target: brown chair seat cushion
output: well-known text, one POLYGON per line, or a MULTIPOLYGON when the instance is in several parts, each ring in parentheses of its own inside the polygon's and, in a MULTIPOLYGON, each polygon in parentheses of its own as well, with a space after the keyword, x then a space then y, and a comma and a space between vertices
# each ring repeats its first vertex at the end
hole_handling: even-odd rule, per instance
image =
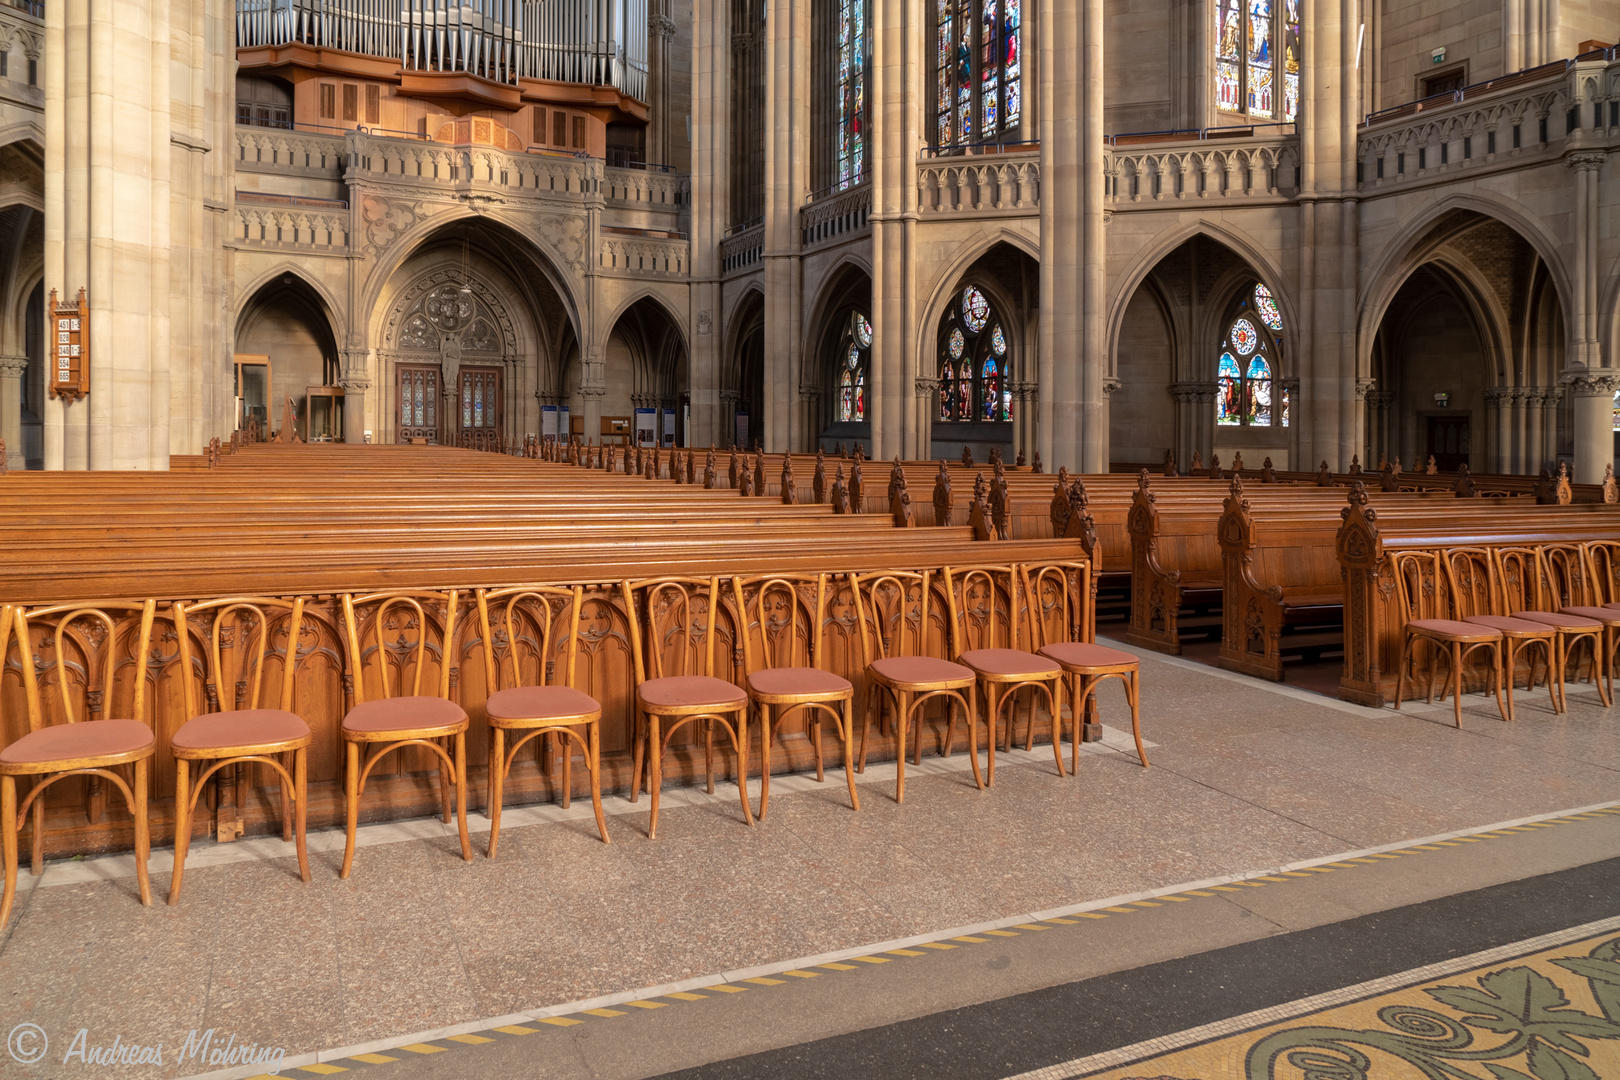
POLYGON ((1596 632, 1602 630, 1602 624, 1595 619, 1585 618, 1570 614, 1538 611, 1522 611, 1513 613, 1515 618, 1522 618, 1555 627, 1561 631, 1578 632, 1596 632))
POLYGON ((311 730, 307 723, 290 711, 270 709, 228 711, 195 717, 183 724, 171 737, 171 745, 178 750, 198 750, 262 745, 288 742, 310 737, 311 730))
POLYGON ((802 667, 773 668, 756 671, 748 677, 748 688, 757 694, 770 697, 818 695, 839 696, 853 692, 852 684, 840 676, 814 668, 802 667))
POLYGON ((8 765, 36 765, 55 761, 123 755, 155 747, 155 740, 152 730, 139 720, 107 719, 51 725, 25 735, 0 750, 0 763, 8 765))
POLYGON ((1609 624, 1620 623, 1620 610, 1601 606, 1568 606, 1563 608, 1561 613, 1585 619, 1589 619, 1609 624))
POLYGON ((743 707, 748 699, 744 690, 727 681, 709 676, 668 676, 649 680, 640 686, 637 695, 644 706, 651 708, 689 709, 703 707, 712 707, 717 710, 743 707))
POLYGON ((1009 677, 1055 678, 1061 674, 1061 666, 1055 661, 1032 653, 1010 649, 980 649, 965 652, 958 658, 962 663, 985 675, 1009 677))
POLYGON ((1409 631, 1431 637, 1455 640, 1461 643, 1488 641, 1501 636, 1500 630, 1478 623, 1446 619, 1418 619, 1408 621, 1406 625, 1409 631))
POLYGON ((952 662, 930 657, 889 657, 872 662, 869 666, 870 673, 889 684, 901 688, 916 688, 939 684, 970 685, 976 681, 976 676, 972 669, 952 662))
POLYGON ((499 691, 488 696, 486 707, 487 714, 491 719, 506 720, 542 720, 601 715, 601 705, 591 696, 574 688, 558 685, 553 686, 517 687, 499 691))
POLYGON ((469 717, 460 706, 444 698, 428 696, 405 696, 361 703, 351 709, 342 721, 342 729, 347 732, 370 733, 449 727, 467 723, 469 717))
POLYGON ((1130 653, 1096 644, 1067 642, 1050 644, 1039 649, 1040 654, 1056 661, 1063 666, 1073 668, 1094 668, 1123 669, 1138 665, 1138 658, 1130 653))
POLYGON ((1554 629, 1546 624, 1508 616, 1486 615, 1467 616, 1463 621, 1497 630, 1511 636, 1530 636, 1549 637, 1554 629))

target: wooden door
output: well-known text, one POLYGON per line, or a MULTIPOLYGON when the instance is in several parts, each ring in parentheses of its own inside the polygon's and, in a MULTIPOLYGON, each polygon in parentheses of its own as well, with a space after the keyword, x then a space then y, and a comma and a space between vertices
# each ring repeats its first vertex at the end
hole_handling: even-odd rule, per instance
POLYGON ((493 449, 502 427, 502 370, 495 367, 462 367, 459 372, 459 391, 457 400, 459 436, 456 444, 480 449, 493 449))
POLYGON ((439 440, 439 421, 437 411, 440 371, 437 366, 417 365, 398 365, 397 369, 397 403, 396 442, 407 443, 415 439, 423 439, 436 444, 439 440))
POLYGON ((1428 453, 1433 455, 1438 469, 1443 472, 1455 471, 1459 465, 1469 463, 1470 425, 1468 417, 1445 417, 1431 416, 1427 418, 1428 436, 1428 453))

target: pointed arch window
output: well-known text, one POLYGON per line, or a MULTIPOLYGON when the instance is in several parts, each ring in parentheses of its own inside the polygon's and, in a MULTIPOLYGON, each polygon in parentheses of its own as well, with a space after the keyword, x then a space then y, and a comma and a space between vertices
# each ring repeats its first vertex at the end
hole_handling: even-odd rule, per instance
POLYGON ((866 0, 839 0, 837 71, 836 190, 842 190, 860 183, 866 176, 865 133, 865 93, 867 52, 867 35, 866 0))
POLYGON ((1022 83, 1021 0, 936 0, 935 97, 935 142, 940 147, 1017 140, 1022 117, 1022 83))
POLYGON ((1254 120, 1292 122, 1297 119, 1300 93, 1302 27, 1301 20, 1302 0, 1217 0, 1215 6, 1215 96, 1218 110, 1246 114, 1254 120))
POLYGON ((957 297, 942 320, 940 333, 939 414, 940 421, 1007 421, 1011 419, 1010 358, 1009 339, 992 304, 980 288, 970 285, 957 297))
POLYGON ((1217 351, 1216 422, 1222 426, 1288 427, 1290 422, 1290 401, 1287 386, 1281 380, 1277 364, 1281 349, 1279 334, 1284 323, 1271 292, 1262 284, 1256 284, 1238 306, 1217 351))
POLYGON ((873 332, 870 322, 862 312, 857 311, 852 313, 847 327, 840 341, 838 355, 840 364, 838 373, 837 418, 839 422, 857 422, 866 420, 867 371, 873 332))

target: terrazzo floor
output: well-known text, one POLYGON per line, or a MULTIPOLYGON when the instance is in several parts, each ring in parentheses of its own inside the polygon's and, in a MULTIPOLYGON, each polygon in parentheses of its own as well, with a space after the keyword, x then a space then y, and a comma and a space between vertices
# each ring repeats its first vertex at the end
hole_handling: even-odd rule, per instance
MULTIPOLYGON (((350 881, 340 881, 341 833, 311 834, 313 881, 304 885, 275 845, 194 845, 181 905, 166 908, 168 852, 153 853, 154 907, 141 908, 125 861, 52 866, 37 884, 25 876, 17 914, 0 939, 0 1032, 35 1023, 51 1038, 52 1054, 31 1067, 0 1054, 0 1077, 98 1075, 97 1067, 57 1057, 84 1028, 90 1045, 165 1045, 165 1065, 119 1067, 121 1077, 182 1076, 206 1070, 174 1064, 187 1032, 211 1029, 294 1054, 337 1047, 1143 890, 1226 875, 1620 798, 1620 720, 1587 688, 1571 688, 1569 714, 1552 716, 1544 697, 1523 696, 1515 725, 1498 720, 1493 700, 1469 697, 1460 732, 1447 705, 1376 711, 1152 654, 1143 654, 1142 722, 1153 767, 1144 770, 1114 731, 1107 746, 1089 748, 1078 779, 1057 777, 1048 747, 1003 759, 993 791, 976 791, 959 754, 952 766, 908 771, 907 803, 893 802, 890 770, 869 769, 859 814, 849 810, 841 768, 830 766, 826 785, 774 783, 769 819, 750 830, 740 819, 734 788, 710 798, 668 793, 656 842, 647 840, 644 809, 617 805, 603 846, 581 802, 568 814, 508 811, 498 861, 483 858, 483 836, 474 834, 475 861, 462 863, 453 834, 434 821, 371 830, 350 881)), ((1103 702, 1105 722, 1121 725, 1124 698, 1112 687, 1103 702)))

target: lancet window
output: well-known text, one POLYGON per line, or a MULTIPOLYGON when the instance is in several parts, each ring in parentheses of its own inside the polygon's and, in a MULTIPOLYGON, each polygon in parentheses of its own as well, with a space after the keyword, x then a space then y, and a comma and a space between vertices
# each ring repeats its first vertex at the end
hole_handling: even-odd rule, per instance
POLYGON ((1303 0, 1217 0, 1215 6, 1215 96, 1218 110, 1246 114, 1254 120, 1294 122, 1299 110, 1302 48, 1301 7, 1303 0))
POLYGON ((1023 112, 1021 17, 1022 0, 936 0, 935 57, 935 144, 944 147, 1017 140, 1023 112))
POLYGON ((1282 380, 1279 365, 1282 318, 1273 296, 1264 284, 1256 284, 1239 305, 1218 348, 1217 373, 1218 391, 1216 400, 1217 424, 1225 426, 1289 426, 1291 405, 1289 390, 1282 380))
POLYGON ((939 349, 939 420, 946 422, 1002 421, 1011 420, 1010 354, 1008 336, 988 297, 976 286, 968 285, 942 319, 939 349))
POLYGON ((840 422, 864 421, 866 417, 869 360, 873 336, 872 325, 863 312, 854 311, 838 347, 839 368, 838 372, 837 417, 840 422))

